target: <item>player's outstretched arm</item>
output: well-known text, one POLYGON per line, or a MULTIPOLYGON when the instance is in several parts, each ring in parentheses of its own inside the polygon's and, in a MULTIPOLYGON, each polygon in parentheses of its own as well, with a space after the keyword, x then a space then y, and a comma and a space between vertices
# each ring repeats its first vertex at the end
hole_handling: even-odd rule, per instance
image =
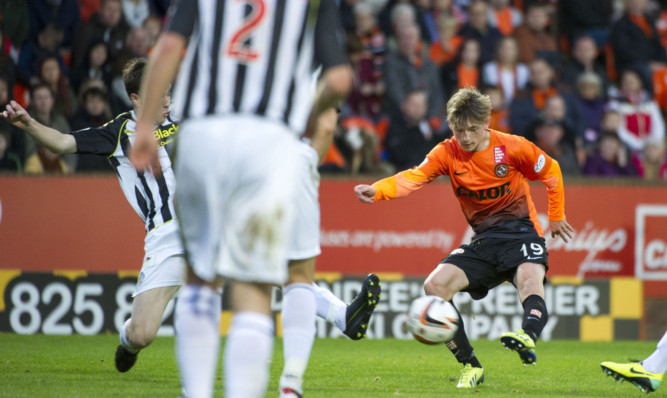
POLYGON ((34 140, 48 149, 52 152, 58 154, 75 153, 77 149, 75 138, 70 134, 64 134, 54 129, 45 126, 33 119, 23 107, 14 101, 11 101, 0 115, 13 125, 21 129, 31 136, 34 140))
POLYGON ((564 218, 562 221, 550 221, 549 226, 551 233, 551 237, 554 238, 559 235, 563 241, 567 243, 573 236, 574 230, 564 218))
POLYGON ((370 204, 374 203, 374 198, 376 193, 376 189, 368 185, 362 184, 354 187, 354 191, 357 197, 361 202, 370 204))

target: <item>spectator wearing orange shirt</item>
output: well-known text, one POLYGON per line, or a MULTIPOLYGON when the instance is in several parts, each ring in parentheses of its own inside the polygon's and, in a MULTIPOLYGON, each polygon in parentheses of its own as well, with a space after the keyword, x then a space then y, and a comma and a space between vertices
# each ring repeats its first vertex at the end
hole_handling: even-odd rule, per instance
POLYGON ((424 20, 431 36, 431 43, 439 40, 440 36, 438 25, 438 21, 443 17, 455 18, 457 29, 467 21, 467 14, 452 0, 432 0, 430 9, 424 13, 424 20))
POLYGON ((460 88, 469 87, 477 87, 481 80, 480 75, 480 60, 481 52, 480 43, 475 39, 466 39, 459 48, 459 52, 456 58, 442 67, 440 73, 446 99, 450 97, 460 88))
POLYGON ((437 21, 438 37, 430 46, 429 58, 439 67, 452 60, 456 55, 463 40, 461 37, 456 35, 458 24, 455 18, 445 15, 441 15, 437 21))
POLYGON ((528 64, 538 57, 547 59, 554 67, 558 58, 557 47, 557 43, 548 30, 549 20, 548 12, 545 4, 539 3, 533 3, 527 8, 525 22, 514 30, 513 35, 516 39, 518 43, 521 62, 528 64))
POLYGON ((489 127, 490 129, 511 133, 511 129, 509 123, 509 118, 508 105, 503 100, 503 95, 501 91, 498 87, 494 86, 484 85, 481 90, 482 94, 488 95, 491 102, 492 109, 490 114, 489 127))
POLYGON ((510 5, 510 0, 490 0, 489 5, 488 15, 489 24, 497 29, 505 36, 511 35, 514 29, 521 24, 523 20, 523 16, 520 11, 510 5))
POLYGON ((517 135, 526 136, 531 124, 534 120, 536 115, 544 108, 548 98, 559 95, 565 101, 567 126, 574 126, 576 132, 584 124, 582 115, 572 96, 558 88, 554 79, 555 75, 554 71, 546 60, 537 57, 529 66, 530 70, 530 81, 528 85, 515 96, 510 105, 510 124, 512 128, 512 132, 517 135))

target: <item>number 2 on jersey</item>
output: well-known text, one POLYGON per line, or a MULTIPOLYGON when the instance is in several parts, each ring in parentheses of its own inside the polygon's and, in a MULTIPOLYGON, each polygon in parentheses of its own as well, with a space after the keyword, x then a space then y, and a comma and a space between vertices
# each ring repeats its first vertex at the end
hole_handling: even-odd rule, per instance
POLYGON ((233 34, 231 39, 227 48, 227 55, 237 60, 237 62, 246 63, 257 60, 259 54, 247 42, 266 14, 266 5, 264 0, 239 0, 252 7, 251 11, 245 18, 240 28, 233 34))

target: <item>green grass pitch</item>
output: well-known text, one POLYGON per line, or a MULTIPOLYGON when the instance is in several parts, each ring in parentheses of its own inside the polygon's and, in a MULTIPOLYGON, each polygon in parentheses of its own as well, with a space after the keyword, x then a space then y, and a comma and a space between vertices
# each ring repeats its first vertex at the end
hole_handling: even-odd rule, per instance
MULTIPOLYGON (((655 349, 656 342, 583 343, 576 341, 552 341, 537 343, 538 365, 523 367, 517 354, 506 350, 496 341, 476 341, 473 346, 486 371, 485 383, 473 390, 457 390, 455 386, 461 368, 444 346, 426 346, 412 340, 364 340, 356 342, 343 339, 318 339, 315 343, 304 385, 306 397, 440 397, 452 395, 476 395, 494 397, 638 397, 644 395, 629 383, 618 384, 602 373, 599 363, 605 360, 625 361, 629 358, 643 359, 655 349)), ((60 336, 0 334, 0 397, 176 397, 180 392, 178 372, 173 349, 173 338, 161 337, 141 353, 135 367, 123 375, 115 370, 113 357, 118 340, 118 335, 80 336, 60 336)), ((276 339, 267 397, 276 397, 278 380, 282 364, 282 340, 276 339)), ((221 372, 219 368, 215 389, 215 397, 223 396, 221 372)), ((667 396, 667 386, 662 386, 653 396, 667 396)))

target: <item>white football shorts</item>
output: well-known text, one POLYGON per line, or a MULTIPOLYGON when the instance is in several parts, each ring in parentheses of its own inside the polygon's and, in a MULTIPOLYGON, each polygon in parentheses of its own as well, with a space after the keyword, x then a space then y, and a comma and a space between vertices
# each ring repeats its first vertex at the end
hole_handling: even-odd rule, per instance
POLYGON ((162 287, 177 286, 181 286, 184 280, 186 265, 183 248, 180 239, 178 231, 178 221, 172 220, 150 231, 145 238, 145 254, 133 297, 149 290, 162 287))
POLYGON ((294 195, 297 179, 297 138, 285 125, 250 116, 220 116, 185 121, 181 126, 176 151, 175 171, 177 183, 176 201, 187 257, 195 273, 204 280, 213 281, 217 275, 240 281, 282 284, 286 277, 286 246, 292 224, 294 195))
POLYGON ((298 171, 295 204, 294 222, 288 245, 287 254, 287 260, 301 260, 316 257, 321 253, 320 242, 320 210, 318 196, 320 177, 318 169, 319 157, 317 152, 308 142, 300 141, 298 145, 298 171))

